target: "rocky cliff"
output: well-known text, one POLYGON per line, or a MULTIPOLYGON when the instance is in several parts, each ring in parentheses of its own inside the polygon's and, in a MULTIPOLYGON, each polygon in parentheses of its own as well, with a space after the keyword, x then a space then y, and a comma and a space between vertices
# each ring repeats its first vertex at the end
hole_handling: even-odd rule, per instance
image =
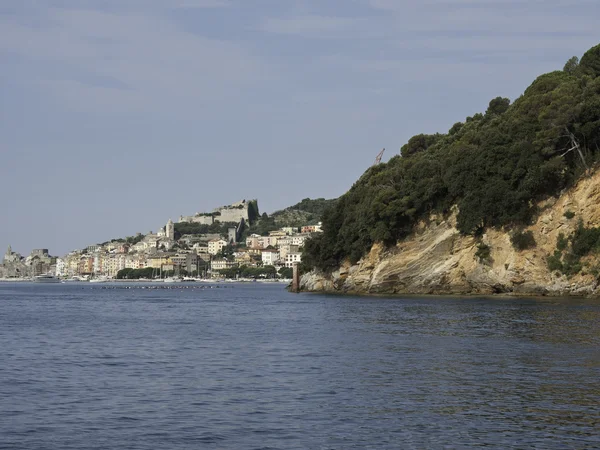
MULTIPOLYGON (((581 220, 586 227, 600 227, 600 170, 589 177, 581 179, 577 185, 559 197, 548 200, 538 205, 540 212, 535 223, 524 230, 532 232, 536 242, 535 248, 519 251, 512 246, 509 229, 499 230, 490 229, 480 238, 460 234, 456 227, 456 210, 447 217, 431 216, 428 221, 419 223, 412 235, 387 249, 378 244, 373 246, 368 254, 355 265, 345 264, 329 276, 315 271, 303 275, 301 281, 302 290, 364 294, 490 294, 499 293, 519 295, 568 295, 589 296, 600 295, 600 289, 597 277, 584 271, 570 278, 548 269, 547 257, 555 251, 559 233, 570 235, 581 220), (489 246, 490 254, 484 261, 476 256, 479 243, 489 246), (571 219, 565 216, 567 210, 575 214, 571 219)), ((594 262, 588 260, 588 267, 594 262)))

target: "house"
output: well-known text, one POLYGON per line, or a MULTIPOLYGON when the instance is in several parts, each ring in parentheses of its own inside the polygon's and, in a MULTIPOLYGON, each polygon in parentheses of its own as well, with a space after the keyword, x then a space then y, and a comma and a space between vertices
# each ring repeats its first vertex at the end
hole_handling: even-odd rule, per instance
POLYGON ((262 251, 261 255, 261 259, 263 263, 263 265, 275 265, 278 260, 279 262, 280 256, 279 250, 272 249, 267 249, 262 251))
POLYGON ((285 267, 291 268, 292 267, 296 264, 301 262, 301 253, 297 252, 291 252, 286 255, 285 260, 285 267))
POLYGON ((260 240, 261 236, 257 234, 253 234, 246 238, 246 246, 249 248, 253 248, 255 249, 260 247, 259 238, 260 240))
POLYGON ((212 255, 215 255, 219 253, 222 249, 228 245, 227 241, 223 239, 214 239, 208 242, 208 253, 212 255))
POLYGON ((288 253, 299 253, 300 247, 297 245, 289 244, 285 244, 287 245, 280 245, 279 247, 280 257, 284 262, 288 253))
POLYGON ((219 271, 238 267, 238 263, 234 261, 230 261, 225 258, 218 258, 211 261, 211 272, 214 277, 219 276, 219 271))

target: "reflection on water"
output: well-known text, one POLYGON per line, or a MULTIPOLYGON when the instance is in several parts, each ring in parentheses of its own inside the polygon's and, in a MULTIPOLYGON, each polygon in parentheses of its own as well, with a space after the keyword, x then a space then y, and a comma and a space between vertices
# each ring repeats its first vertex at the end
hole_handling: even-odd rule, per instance
POLYGON ((289 294, 277 286, 235 285, 230 289, 159 291, 106 289, 76 286, 0 286, 0 395, 9 401, 0 405, 0 448, 159 448, 470 448, 599 448, 600 303, 591 301, 546 299, 422 298, 391 299, 289 294))

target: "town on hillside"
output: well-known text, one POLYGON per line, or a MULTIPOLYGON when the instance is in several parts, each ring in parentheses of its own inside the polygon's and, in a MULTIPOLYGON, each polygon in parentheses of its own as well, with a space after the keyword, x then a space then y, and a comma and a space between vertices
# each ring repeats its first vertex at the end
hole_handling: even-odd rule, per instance
POLYGON ((25 257, 15 252, 9 247, 0 266, 0 278, 25 279, 45 274, 51 274, 66 280, 139 279, 182 278, 291 278, 292 268, 302 260, 302 249, 307 238, 321 231, 320 222, 295 226, 279 226, 274 219, 265 214, 259 216, 257 200, 243 201, 217 208, 210 213, 197 213, 192 216, 180 216, 176 224, 170 219, 157 231, 90 245, 80 250, 74 250, 62 257, 51 256, 47 249, 33 250, 30 256, 25 257))

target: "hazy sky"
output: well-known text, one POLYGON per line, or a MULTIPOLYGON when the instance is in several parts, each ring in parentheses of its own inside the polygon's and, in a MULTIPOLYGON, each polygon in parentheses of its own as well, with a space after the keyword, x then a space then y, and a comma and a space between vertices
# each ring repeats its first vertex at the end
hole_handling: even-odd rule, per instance
POLYGON ((53 0, 0 0, 0 255, 8 244, 23 254, 41 246, 56 254, 112 238, 153 230, 182 214, 191 214, 243 199, 258 198, 261 211, 271 212, 308 197, 335 197, 345 192, 385 146, 385 160, 397 153, 410 136, 422 132, 445 132, 454 123, 486 108, 490 99, 500 95, 516 99, 538 74, 561 68, 569 57, 581 54, 600 41, 600 3, 596 0, 53 0))

